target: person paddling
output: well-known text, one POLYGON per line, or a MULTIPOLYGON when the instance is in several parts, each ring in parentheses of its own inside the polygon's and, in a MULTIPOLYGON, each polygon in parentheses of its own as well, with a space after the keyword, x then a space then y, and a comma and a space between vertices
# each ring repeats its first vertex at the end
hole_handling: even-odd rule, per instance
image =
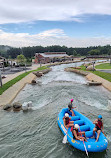
POLYGON ((72 126, 74 125, 74 121, 69 121, 72 119, 70 118, 68 113, 65 113, 65 116, 63 118, 65 128, 67 129, 72 126))
POLYGON ((79 132, 79 128, 81 127, 78 124, 75 124, 73 127, 71 127, 72 135, 73 135, 73 139, 80 140, 80 141, 86 141, 87 143, 86 136, 84 131, 81 132, 81 131, 79 132), (82 135, 84 135, 82 136, 82 135), (83 137, 84 136, 84 137, 83 137))
POLYGON ((98 119, 97 119, 92 123, 96 125, 95 126, 93 130, 93 137, 95 137, 96 139, 96 143, 98 141, 101 131, 104 129, 102 120, 102 116, 100 115, 99 114, 98 119), (97 132, 97 138, 95 136, 95 132, 97 132))
POLYGON ((72 103, 73 101, 73 99, 71 99, 70 103, 68 105, 68 109, 72 114, 72 116, 75 116, 73 109, 77 107, 73 107, 72 103))

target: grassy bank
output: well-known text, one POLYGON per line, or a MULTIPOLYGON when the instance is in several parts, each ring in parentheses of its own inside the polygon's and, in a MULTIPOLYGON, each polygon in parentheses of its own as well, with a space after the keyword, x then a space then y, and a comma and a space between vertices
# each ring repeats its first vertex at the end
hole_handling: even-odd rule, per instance
POLYGON ((105 64, 96 65, 95 68, 98 69, 111 69, 111 64, 109 63, 103 63, 105 64))
MULTIPOLYGON (((109 73, 98 71, 87 71, 93 73, 94 73, 94 74, 103 78, 111 82, 111 74, 109 73)), ((80 65, 81 69, 81 70, 86 71, 86 67, 82 65, 81 67, 80 65)), ((99 65, 98 64, 98 66, 99 66, 99 65)))
POLYGON ((26 72, 20 75, 6 83, 1 87, 0 88, 0 95, 10 87, 15 84, 15 83, 19 81, 29 74, 30 73, 35 71, 39 71, 49 68, 45 66, 41 67, 38 68, 38 69, 26 72))

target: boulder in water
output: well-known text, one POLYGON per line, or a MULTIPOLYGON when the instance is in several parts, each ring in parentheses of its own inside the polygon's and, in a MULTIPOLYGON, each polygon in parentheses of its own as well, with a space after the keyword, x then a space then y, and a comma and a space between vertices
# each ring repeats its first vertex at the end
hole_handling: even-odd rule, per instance
POLYGON ((40 77, 44 74, 41 72, 34 72, 34 74, 38 77, 40 77))
POLYGON ((26 102, 24 102, 22 106, 22 110, 25 111, 29 110, 28 109, 28 103, 26 102))
POLYGON ((12 109, 12 105, 10 104, 6 104, 3 108, 3 110, 10 111, 12 109))
POLYGON ((33 85, 37 84, 36 80, 32 80, 31 83, 33 85))
POLYGON ((13 111, 20 111, 22 107, 22 104, 18 102, 14 102, 16 103, 13 103, 13 111))

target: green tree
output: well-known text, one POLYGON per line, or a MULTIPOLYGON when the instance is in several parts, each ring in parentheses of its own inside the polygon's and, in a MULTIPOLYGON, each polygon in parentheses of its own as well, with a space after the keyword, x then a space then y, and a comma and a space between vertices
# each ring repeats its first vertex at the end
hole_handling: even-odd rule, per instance
POLYGON ((100 50, 96 49, 91 49, 93 50, 88 51, 88 54, 93 55, 99 55, 100 54, 100 50))
POLYGON ((22 54, 21 54, 17 56, 17 62, 23 64, 26 60, 25 56, 22 54))
POLYGON ((77 53, 75 49, 73 52, 73 56, 77 56, 77 53))

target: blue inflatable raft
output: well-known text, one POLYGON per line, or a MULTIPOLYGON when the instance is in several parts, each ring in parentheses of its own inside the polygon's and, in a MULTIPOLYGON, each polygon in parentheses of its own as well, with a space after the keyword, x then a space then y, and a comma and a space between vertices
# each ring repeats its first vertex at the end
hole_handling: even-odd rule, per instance
MULTIPOLYGON (((88 152, 101 152, 105 150, 106 150, 108 143, 107 139, 106 138, 102 132, 101 131, 100 136, 98 142, 95 142, 95 139, 90 137, 94 136, 93 135, 93 132, 94 124, 86 117, 80 113, 74 110, 75 116, 72 117, 70 112, 69 112, 68 108, 64 108, 66 109, 62 109, 58 116, 58 124, 60 128, 64 135, 66 135, 67 132, 67 139, 70 144, 74 147, 82 151, 85 151, 84 145, 82 141, 73 139, 73 137, 70 126, 68 129, 68 133, 67 130, 64 126, 63 119, 63 118, 65 114, 65 113, 69 113, 70 118, 71 116, 71 121, 74 121, 74 124, 78 124, 80 126, 80 130, 83 131, 85 131, 86 137, 90 138, 88 139, 86 140, 89 142, 84 142, 88 152)), ((97 132, 96 135, 97 137, 97 132)))

